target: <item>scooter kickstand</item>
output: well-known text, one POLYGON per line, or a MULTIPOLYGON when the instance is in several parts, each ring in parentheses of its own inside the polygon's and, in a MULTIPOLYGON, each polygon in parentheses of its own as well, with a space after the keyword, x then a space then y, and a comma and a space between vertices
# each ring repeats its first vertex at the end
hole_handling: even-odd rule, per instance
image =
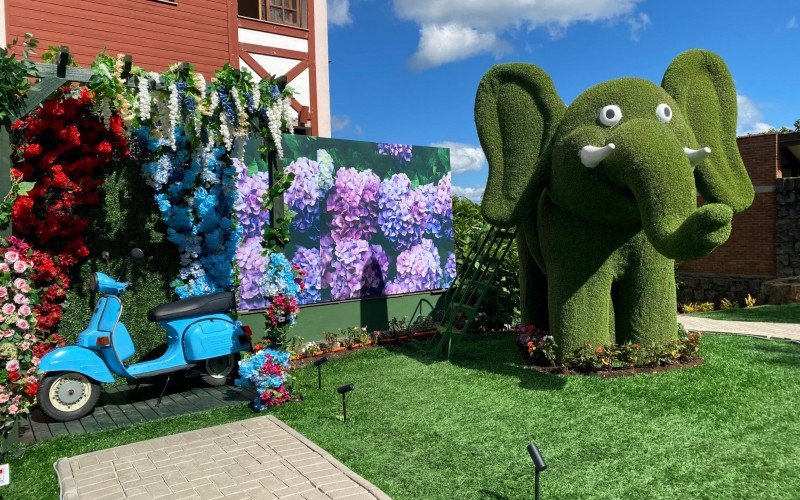
POLYGON ((167 389, 169 382, 170 382, 171 374, 168 374, 165 383, 163 387, 159 398, 157 402, 156 407, 160 407, 160 405, 167 389))

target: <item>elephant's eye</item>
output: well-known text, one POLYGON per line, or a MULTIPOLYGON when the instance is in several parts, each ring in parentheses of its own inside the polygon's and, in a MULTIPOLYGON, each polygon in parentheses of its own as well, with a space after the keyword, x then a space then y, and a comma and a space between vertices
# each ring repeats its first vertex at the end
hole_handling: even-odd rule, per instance
POLYGON ((662 103, 657 106, 656 110, 656 114, 659 120, 663 123, 668 123, 672 120, 673 113, 670 107, 666 104, 662 103))
POLYGON ((615 105, 607 105, 600 110, 598 118, 601 124, 608 127, 611 127, 619 123, 622 118, 622 112, 619 106, 615 105))

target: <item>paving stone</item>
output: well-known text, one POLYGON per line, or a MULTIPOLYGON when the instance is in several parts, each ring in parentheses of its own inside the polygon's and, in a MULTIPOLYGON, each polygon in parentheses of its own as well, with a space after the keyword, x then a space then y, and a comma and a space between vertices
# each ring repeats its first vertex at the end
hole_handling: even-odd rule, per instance
POLYGON ((181 499, 207 500, 215 498, 305 500, 340 498, 352 500, 388 497, 338 462, 312 443, 271 415, 165 437, 59 460, 57 467, 60 485, 78 492, 78 498, 92 500, 119 498, 176 500, 181 499))

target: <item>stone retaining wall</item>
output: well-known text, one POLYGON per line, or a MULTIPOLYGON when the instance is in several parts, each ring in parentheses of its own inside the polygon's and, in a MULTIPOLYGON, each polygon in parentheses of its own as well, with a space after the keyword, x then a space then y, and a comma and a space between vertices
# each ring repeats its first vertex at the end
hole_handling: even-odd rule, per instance
POLYGON ((679 304, 694 302, 718 302, 725 297, 732 301, 735 299, 741 303, 748 294, 755 298, 759 296, 762 283, 767 280, 773 278, 768 276, 745 276, 684 273, 678 273, 677 278, 679 285, 677 293, 679 304))
POLYGON ((800 275, 800 177, 776 179, 776 253, 777 273, 778 277, 784 277, 800 275))

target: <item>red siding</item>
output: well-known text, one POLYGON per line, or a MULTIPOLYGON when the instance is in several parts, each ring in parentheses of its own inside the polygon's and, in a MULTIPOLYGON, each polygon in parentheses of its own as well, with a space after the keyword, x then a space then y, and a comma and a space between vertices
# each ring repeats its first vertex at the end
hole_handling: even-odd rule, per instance
POLYGON ((196 69, 209 76, 229 60, 229 9, 227 0, 179 0, 175 3, 153 0, 71 0, 67 2, 60 0, 6 0, 7 30, 9 39, 31 32, 39 39, 43 50, 50 45, 67 45, 81 66, 89 65, 104 47, 110 55, 124 53, 133 55, 134 64, 152 70, 163 70, 172 63, 184 61, 194 64, 196 69))

